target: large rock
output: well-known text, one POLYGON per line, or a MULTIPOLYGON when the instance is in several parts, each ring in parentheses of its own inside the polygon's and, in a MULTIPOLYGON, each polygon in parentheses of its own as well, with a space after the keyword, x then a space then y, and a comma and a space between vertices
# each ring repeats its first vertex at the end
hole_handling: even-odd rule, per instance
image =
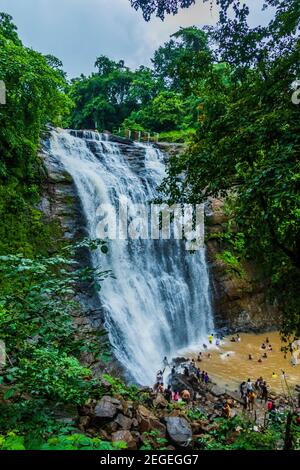
POLYGON ((63 405, 59 405, 54 408, 52 412, 54 417, 55 417, 55 420, 64 424, 73 425, 78 421, 78 410, 76 405, 69 404, 64 406, 63 405))
POLYGON ((122 430, 129 430, 131 429, 133 420, 127 417, 120 413, 119 413, 116 418, 115 421, 119 426, 122 430))
POLYGON ((89 425, 91 420, 90 416, 82 416, 79 418, 78 427, 79 429, 84 432, 85 430, 89 425))
POLYGON ((207 255, 210 271, 212 275, 212 283, 215 326, 226 334, 239 331, 258 332, 277 328, 281 315, 277 305, 269 302, 268 295, 268 289, 269 279, 262 276, 260 267, 255 259, 244 261, 238 266, 233 266, 227 263, 221 255, 226 251, 232 251, 230 246, 224 242, 222 235, 227 231, 227 218, 225 214, 223 199, 210 199, 206 205, 206 223, 207 255))
POLYGON ((95 408, 94 417, 98 420, 112 420, 116 415, 119 410, 122 410, 122 406, 120 401, 116 399, 109 396, 104 396, 97 404, 95 408))
POLYGON ((168 406, 168 402, 164 397, 163 395, 159 393, 156 397, 153 402, 153 405, 158 408, 166 408, 168 406))
POLYGON ((170 438, 176 445, 181 446, 185 446, 191 442, 192 438, 192 431, 191 427, 189 423, 185 418, 181 417, 167 417, 165 419, 167 426, 167 432, 170 438))
POLYGON ((133 418, 133 402, 131 401, 123 401, 123 414, 128 417, 131 418, 133 418))
POLYGON ((112 435, 112 442, 115 442, 122 441, 126 443, 129 450, 135 450, 137 449, 137 445, 135 440, 132 434, 127 430, 119 430, 121 431, 114 432, 112 435))
POLYGON ((150 430, 155 430, 159 431, 162 436, 165 436, 166 430, 164 424, 160 422, 160 421, 150 410, 145 407, 141 405, 139 405, 136 412, 139 429, 140 433, 147 432, 152 431, 150 430))
MULTIPOLYGON (((193 386, 190 382, 190 377, 186 377, 182 374, 177 373, 173 375, 171 379, 172 389, 181 393, 183 390, 187 390, 191 393, 190 394, 192 400, 194 396, 194 390, 193 386)), ((197 383, 198 385, 198 380, 197 383)))

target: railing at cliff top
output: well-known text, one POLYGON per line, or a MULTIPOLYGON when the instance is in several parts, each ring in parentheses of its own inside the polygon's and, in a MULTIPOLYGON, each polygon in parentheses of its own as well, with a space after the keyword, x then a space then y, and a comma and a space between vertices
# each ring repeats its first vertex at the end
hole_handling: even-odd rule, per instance
POLYGON ((139 142, 155 142, 155 143, 159 142, 160 133, 154 133, 142 131, 136 131, 128 129, 123 129, 119 128, 119 129, 112 132, 113 134, 118 136, 121 137, 127 138, 127 139, 139 142))

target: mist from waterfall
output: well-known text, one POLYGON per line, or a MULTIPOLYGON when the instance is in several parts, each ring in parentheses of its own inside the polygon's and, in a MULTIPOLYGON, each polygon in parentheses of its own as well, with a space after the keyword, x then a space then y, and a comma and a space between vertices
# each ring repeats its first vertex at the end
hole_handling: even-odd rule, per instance
MULTIPOLYGON (((157 370, 161 368, 164 355, 170 359, 178 355, 178 351, 188 347, 200 347, 213 329, 213 320, 210 299, 209 281, 204 248, 191 255, 185 248, 185 243, 180 240, 127 239, 109 241, 109 252, 105 257, 100 251, 92 253, 92 261, 95 266, 102 265, 104 269, 111 269, 116 279, 106 279, 99 294, 99 304, 103 309, 106 327, 117 358, 127 371, 132 381, 142 385, 153 385, 157 370)), ((118 208, 120 199, 125 198, 129 201, 129 212, 132 216, 136 215, 136 204, 146 205, 158 196, 157 189, 165 174, 164 155, 150 145, 138 150, 144 153, 144 167, 136 171, 125 154, 121 151, 122 145, 108 141, 106 136, 88 131, 81 133, 81 137, 77 137, 75 132, 56 130, 51 133, 49 153, 61 163, 74 180, 86 220, 89 237, 93 239, 97 238, 97 227, 100 218, 98 208, 100 204, 110 204, 118 208)))

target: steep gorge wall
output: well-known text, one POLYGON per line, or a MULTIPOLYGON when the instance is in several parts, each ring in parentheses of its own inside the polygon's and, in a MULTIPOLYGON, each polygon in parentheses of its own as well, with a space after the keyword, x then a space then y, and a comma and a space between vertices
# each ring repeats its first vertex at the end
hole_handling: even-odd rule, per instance
MULTIPOLYGON (((280 322, 280 312, 277 306, 268 300, 268 279, 263 279, 257 263, 253 260, 240 263, 244 275, 242 276, 230 269, 220 258, 223 252, 229 249, 221 239, 214 236, 225 231, 226 218, 222 200, 213 199, 206 203, 206 221, 207 259, 211 276, 212 297, 214 310, 215 323, 217 328, 227 332, 243 331, 248 332, 256 332, 277 329, 280 322)), ((163 143, 158 146, 171 158, 176 154, 184 152, 185 148, 184 144, 175 144, 163 143)))
POLYGON ((267 296, 268 288, 268 280, 263 278, 258 265, 252 260, 241 262, 241 267, 242 275, 229 267, 224 260, 220 259, 220 255, 226 250, 231 249, 215 234, 221 234, 225 229, 226 218, 223 208, 223 201, 214 199, 208 202, 206 214, 207 255, 211 274, 214 304, 215 320, 216 326, 228 332, 243 331, 257 332, 270 330, 278 328, 280 321, 280 312, 277 306, 269 301, 267 296))

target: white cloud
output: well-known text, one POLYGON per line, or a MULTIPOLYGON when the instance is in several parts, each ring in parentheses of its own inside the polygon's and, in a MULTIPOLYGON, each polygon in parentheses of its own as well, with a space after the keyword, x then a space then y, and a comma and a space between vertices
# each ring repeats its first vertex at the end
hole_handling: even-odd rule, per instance
MULTIPOLYGON (((156 18, 147 24, 143 19, 141 13, 132 9, 128 0, 0 0, 0 10, 8 12, 12 15, 19 29, 20 36, 25 44, 44 53, 50 53, 55 55, 63 61, 65 70, 72 76, 76 76, 82 73, 89 74, 93 69, 93 65, 97 56, 104 54, 118 60, 122 58, 131 67, 136 67, 142 64, 149 64, 154 51, 158 46, 168 40, 169 36, 183 26, 212 24, 217 22, 217 10, 210 11, 209 3, 204 4, 199 0, 196 5, 181 11, 177 16, 168 16, 164 22, 156 18)), ((256 6, 262 4, 262 0, 254 0, 256 6)))

